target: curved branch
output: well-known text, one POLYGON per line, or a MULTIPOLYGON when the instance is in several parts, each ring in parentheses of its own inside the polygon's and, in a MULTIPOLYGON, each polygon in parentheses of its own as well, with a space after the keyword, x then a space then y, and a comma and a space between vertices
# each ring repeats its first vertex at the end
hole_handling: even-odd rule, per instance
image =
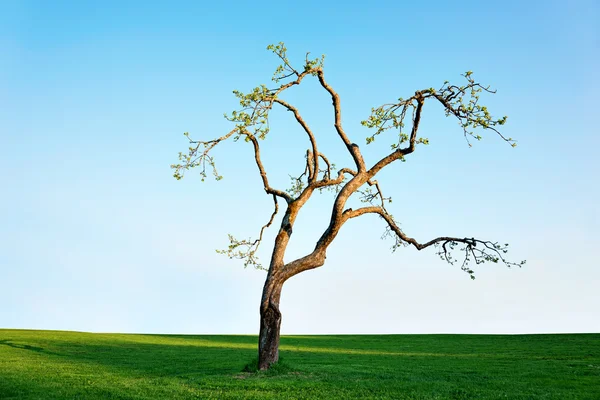
POLYGON ((273 195, 274 206, 274 210, 269 220, 261 229, 258 238, 253 241, 249 240, 237 240, 230 234, 228 235, 230 242, 230 244, 226 250, 217 250, 217 253, 226 255, 231 259, 235 258, 238 259, 245 259, 244 266, 252 265, 257 269, 266 270, 260 263, 256 254, 262 241, 264 231, 271 226, 279 209, 276 195, 273 195))
POLYGON ((325 80, 322 68, 317 69, 317 74, 319 81, 322 86, 331 96, 334 109, 334 125, 337 132, 349 151, 357 167, 358 171, 362 171, 366 170, 364 160, 358 146, 350 141, 343 129, 341 121, 341 106, 339 96, 325 80))
POLYGON ((497 119, 493 118, 486 107, 479 104, 479 93, 484 92, 495 94, 497 92, 475 81, 472 76, 472 71, 468 71, 461 75, 467 80, 467 85, 462 86, 450 85, 447 80, 440 89, 436 90, 432 88, 420 92, 426 97, 433 97, 439 101, 445 109, 446 116, 453 115, 458 119, 459 124, 463 130, 465 138, 470 147, 468 135, 478 140, 482 139, 481 135, 477 135, 471 130, 479 127, 493 131, 503 139, 514 147, 516 146, 516 141, 511 138, 504 137, 495 126, 500 125, 504 125, 507 119, 507 116, 497 119))
POLYGON ((327 167, 327 169, 323 171, 324 173, 324 179, 331 179, 331 164, 327 158, 321 153, 319 153, 318 156, 319 157, 323 160, 327 167))
POLYGON ((372 206, 368 207, 365 207, 354 210, 350 209, 344 211, 345 220, 352 218, 354 218, 367 213, 372 213, 377 214, 385 220, 391 230, 404 242, 413 245, 417 250, 422 250, 434 244, 446 241, 454 241, 473 245, 478 240, 472 239, 449 237, 439 237, 422 244, 405 234, 398 226, 391 215, 385 211, 382 207, 376 206, 372 206))
POLYGON ((273 102, 280 104, 284 107, 289 111, 293 113, 297 121, 301 126, 305 132, 308 136, 311 143, 312 149, 312 160, 314 174, 311 174, 309 181, 315 181, 318 171, 318 154, 319 154, 315 137, 313 133, 309 127, 303 119, 299 112, 295 107, 288 103, 282 100, 277 98, 273 98, 273 102))
POLYGON ((274 210, 267 224, 262 227, 260 233, 259 237, 256 242, 257 244, 261 242, 262 240, 263 233, 265 229, 271 226, 277 213, 278 213, 278 209, 279 209, 276 195, 273 195, 274 206, 274 210))
POLYGON ((493 119, 486 106, 479 104, 479 92, 495 93, 495 91, 476 82, 472 77, 472 71, 467 71, 463 76, 467 79, 467 84, 463 86, 450 85, 447 80, 438 91, 432 88, 418 91, 411 97, 405 100, 400 98, 398 103, 386 104, 373 109, 369 118, 361 122, 363 126, 375 129, 375 133, 367 138, 367 144, 373 142, 376 136, 391 128, 398 128, 399 144, 392 144, 393 152, 383 158, 372 167, 369 173, 373 176, 380 170, 394 161, 401 159, 415 150, 415 145, 419 143, 428 144, 428 138, 417 138, 417 133, 421 116, 421 112, 425 99, 432 98, 441 103, 445 110, 446 116, 452 115, 457 118, 469 146, 469 136, 481 141, 482 137, 472 131, 477 128, 488 129, 498 134, 505 141, 515 147, 517 143, 512 138, 503 136, 496 127, 505 124, 507 117, 493 119), (402 131, 407 110, 413 107, 413 123, 410 137, 402 131), (410 142, 406 148, 398 148, 403 142, 410 142))
POLYGON ((262 179, 265 191, 269 194, 275 195, 284 199, 289 205, 294 199, 287 193, 283 191, 279 190, 273 188, 269 185, 267 175, 261 160, 260 155, 260 149, 258 141, 255 136, 247 132, 242 132, 252 143, 254 148, 255 156, 255 161, 262 179))
POLYGON ((469 274, 474 280, 474 271, 468 268, 468 263, 473 260, 477 264, 488 262, 496 263, 500 261, 509 267, 514 266, 521 266, 525 264, 525 260, 518 263, 508 261, 504 256, 508 250, 508 244, 502 245, 496 242, 489 241, 472 238, 461 238, 445 236, 441 236, 424 243, 420 243, 413 238, 406 235, 398 226, 391 215, 385 211, 382 207, 373 206, 371 207, 365 207, 355 210, 349 209, 344 211, 343 216, 343 221, 369 213, 377 214, 385 220, 388 225, 389 230, 395 234, 397 240, 394 249, 402 245, 413 245, 417 250, 422 250, 433 245, 442 247, 438 252, 439 257, 454 265, 455 260, 450 253, 460 243, 465 246, 460 250, 464 252, 464 258, 462 264, 461 269, 469 274))
POLYGON ((417 92, 414 97, 406 101, 411 102, 414 100, 413 99, 417 101, 417 105, 413 117, 413 123, 408 147, 398 149, 384 157, 373 166, 368 172, 371 177, 375 176, 382 168, 399 159, 403 159, 407 155, 415 151, 416 139, 421 117, 422 108, 424 104, 424 98, 421 93, 417 92))
POLYGON ((250 133, 243 128, 238 126, 225 135, 219 138, 207 141, 195 141, 191 139, 187 133, 185 134, 191 144, 195 144, 195 147, 189 147, 189 152, 187 155, 180 153, 179 158, 183 163, 171 165, 171 169, 175 169, 174 178, 181 179, 187 170, 200 166, 202 167, 201 175, 203 181, 206 177, 206 165, 207 163, 213 168, 213 174, 218 181, 222 178, 217 172, 213 158, 209 154, 214 147, 223 141, 235 135, 234 140, 238 139, 240 135, 244 135, 248 141, 252 142, 254 150, 255 159, 266 193, 278 196, 284 199, 288 204, 293 201, 292 197, 286 192, 272 188, 269 184, 266 172, 261 160, 260 153, 260 147, 256 136, 250 133))

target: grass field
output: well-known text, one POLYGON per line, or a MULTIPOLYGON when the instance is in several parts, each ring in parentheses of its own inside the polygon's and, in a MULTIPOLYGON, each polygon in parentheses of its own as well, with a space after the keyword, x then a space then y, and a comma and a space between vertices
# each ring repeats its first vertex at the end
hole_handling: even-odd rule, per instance
POLYGON ((533 399, 600 399, 600 334, 536 335, 379 335, 289 336, 282 338, 281 353, 282 361, 276 369, 264 373, 242 372, 255 356, 257 338, 252 336, 211 336, 100 334, 54 331, 0 330, 0 399, 115 399, 238 398, 249 399, 280 398, 301 399, 305 398, 452 399, 488 398, 533 399))

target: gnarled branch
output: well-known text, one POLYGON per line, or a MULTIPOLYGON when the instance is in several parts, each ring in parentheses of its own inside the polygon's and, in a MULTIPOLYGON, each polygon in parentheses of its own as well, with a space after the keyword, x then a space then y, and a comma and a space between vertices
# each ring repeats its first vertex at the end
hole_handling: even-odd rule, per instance
POLYGON ((422 250, 431 246, 439 246, 440 249, 437 254, 443 259, 453 265, 456 261, 452 256, 451 252, 459 243, 465 246, 460 249, 464 254, 464 258, 462 264, 461 269, 469 274, 472 279, 475 279, 473 270, 468 267, 469 262, 474 260, 477 265, 487 262, 497 263, 502 261, 507 267, 516 266, 521 266, 525 264, 525 260, 518 263, 511 262, 505 259, 503 255, 507 253, 508 244, 501 245, 497 242, 483 240, 472 238, 462 238, 446 236, 441 236, 424 243, 420 243, 415 239, 405 234, 399 227, 392 216, 381 207, 371 206, 373 207, 365 207, 355 210, 349 209, 344 211, 343 215, 345 220, 369 213, 377 214, 384 219, 390 232, 394 234, 396 241, 394 248, 405 245, 412 245, 418 250, 422 250))
POLYGON ((255 136, 249 133, 244 133, 246 136, 252 143, 254 147, 255 159, 256 164, 258 168, 263 182, 264 188, 267 193, 272 194, 285 199, 288 204, 293 201, 292 197, 287 193, 283 191, 279 190, 273 188, 269 185, 267 175, 261 160, 260 155, 260 149, 258 141, 255 136))
POLYGON ((358 170, 363 171, 366 169, 363 157, 357 145, 351 142, 343 129, 341 119, 341 105, 339 96, 327 82, 325 82, 323 69, 319 68, 317 71, 317 75, 320 83, 325 90, 331 95, 334 112, 334 126, 339 136, 345 144, 355 163, 358 170))
POLYGON ((313 165, 308 168, 316 173, 309 174, 309 182, 316 180, 316 176, 318 171, 318 164, 319 158, 317 155, 319 154, 315 137, 313 133, 300 114, 297 108, 286 102, 278 98, 273 98, 273 102, 277 103, 281 105, 294 114, 295 118, 300 125, 308 136, 312 147, 311 158, 306 161, 310 162, 313 165))

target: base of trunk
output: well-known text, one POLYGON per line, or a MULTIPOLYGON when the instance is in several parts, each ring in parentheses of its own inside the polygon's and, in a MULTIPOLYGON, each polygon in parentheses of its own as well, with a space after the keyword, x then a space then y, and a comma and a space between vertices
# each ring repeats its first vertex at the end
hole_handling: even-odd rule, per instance
POLYGON ((273 364, 279 360, 279 346, 280 340, 281 314, 277 305, 271 303, 263 311, 261 308, 261 323, 259 337, 259 357, 258 366, 259 370, 266 370, 273 364))

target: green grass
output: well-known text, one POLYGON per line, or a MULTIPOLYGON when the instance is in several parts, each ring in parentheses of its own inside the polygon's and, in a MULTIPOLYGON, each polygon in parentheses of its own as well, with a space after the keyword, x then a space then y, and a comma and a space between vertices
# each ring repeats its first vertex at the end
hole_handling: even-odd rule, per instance
POLYGON ((250 372, 256 353, 256 336, 212 336, 97 334, 55 331, 0 330, 0 399, 128 399, 241 398, 245 399, 282 398, 298 399, 309 398, 445 399, 498 398, 523 399, 600 399, 600 334, 528 335, 382 335, 290 336, 282 338, 281 350, 282 362, 275 370, 261 373, 250 372))

